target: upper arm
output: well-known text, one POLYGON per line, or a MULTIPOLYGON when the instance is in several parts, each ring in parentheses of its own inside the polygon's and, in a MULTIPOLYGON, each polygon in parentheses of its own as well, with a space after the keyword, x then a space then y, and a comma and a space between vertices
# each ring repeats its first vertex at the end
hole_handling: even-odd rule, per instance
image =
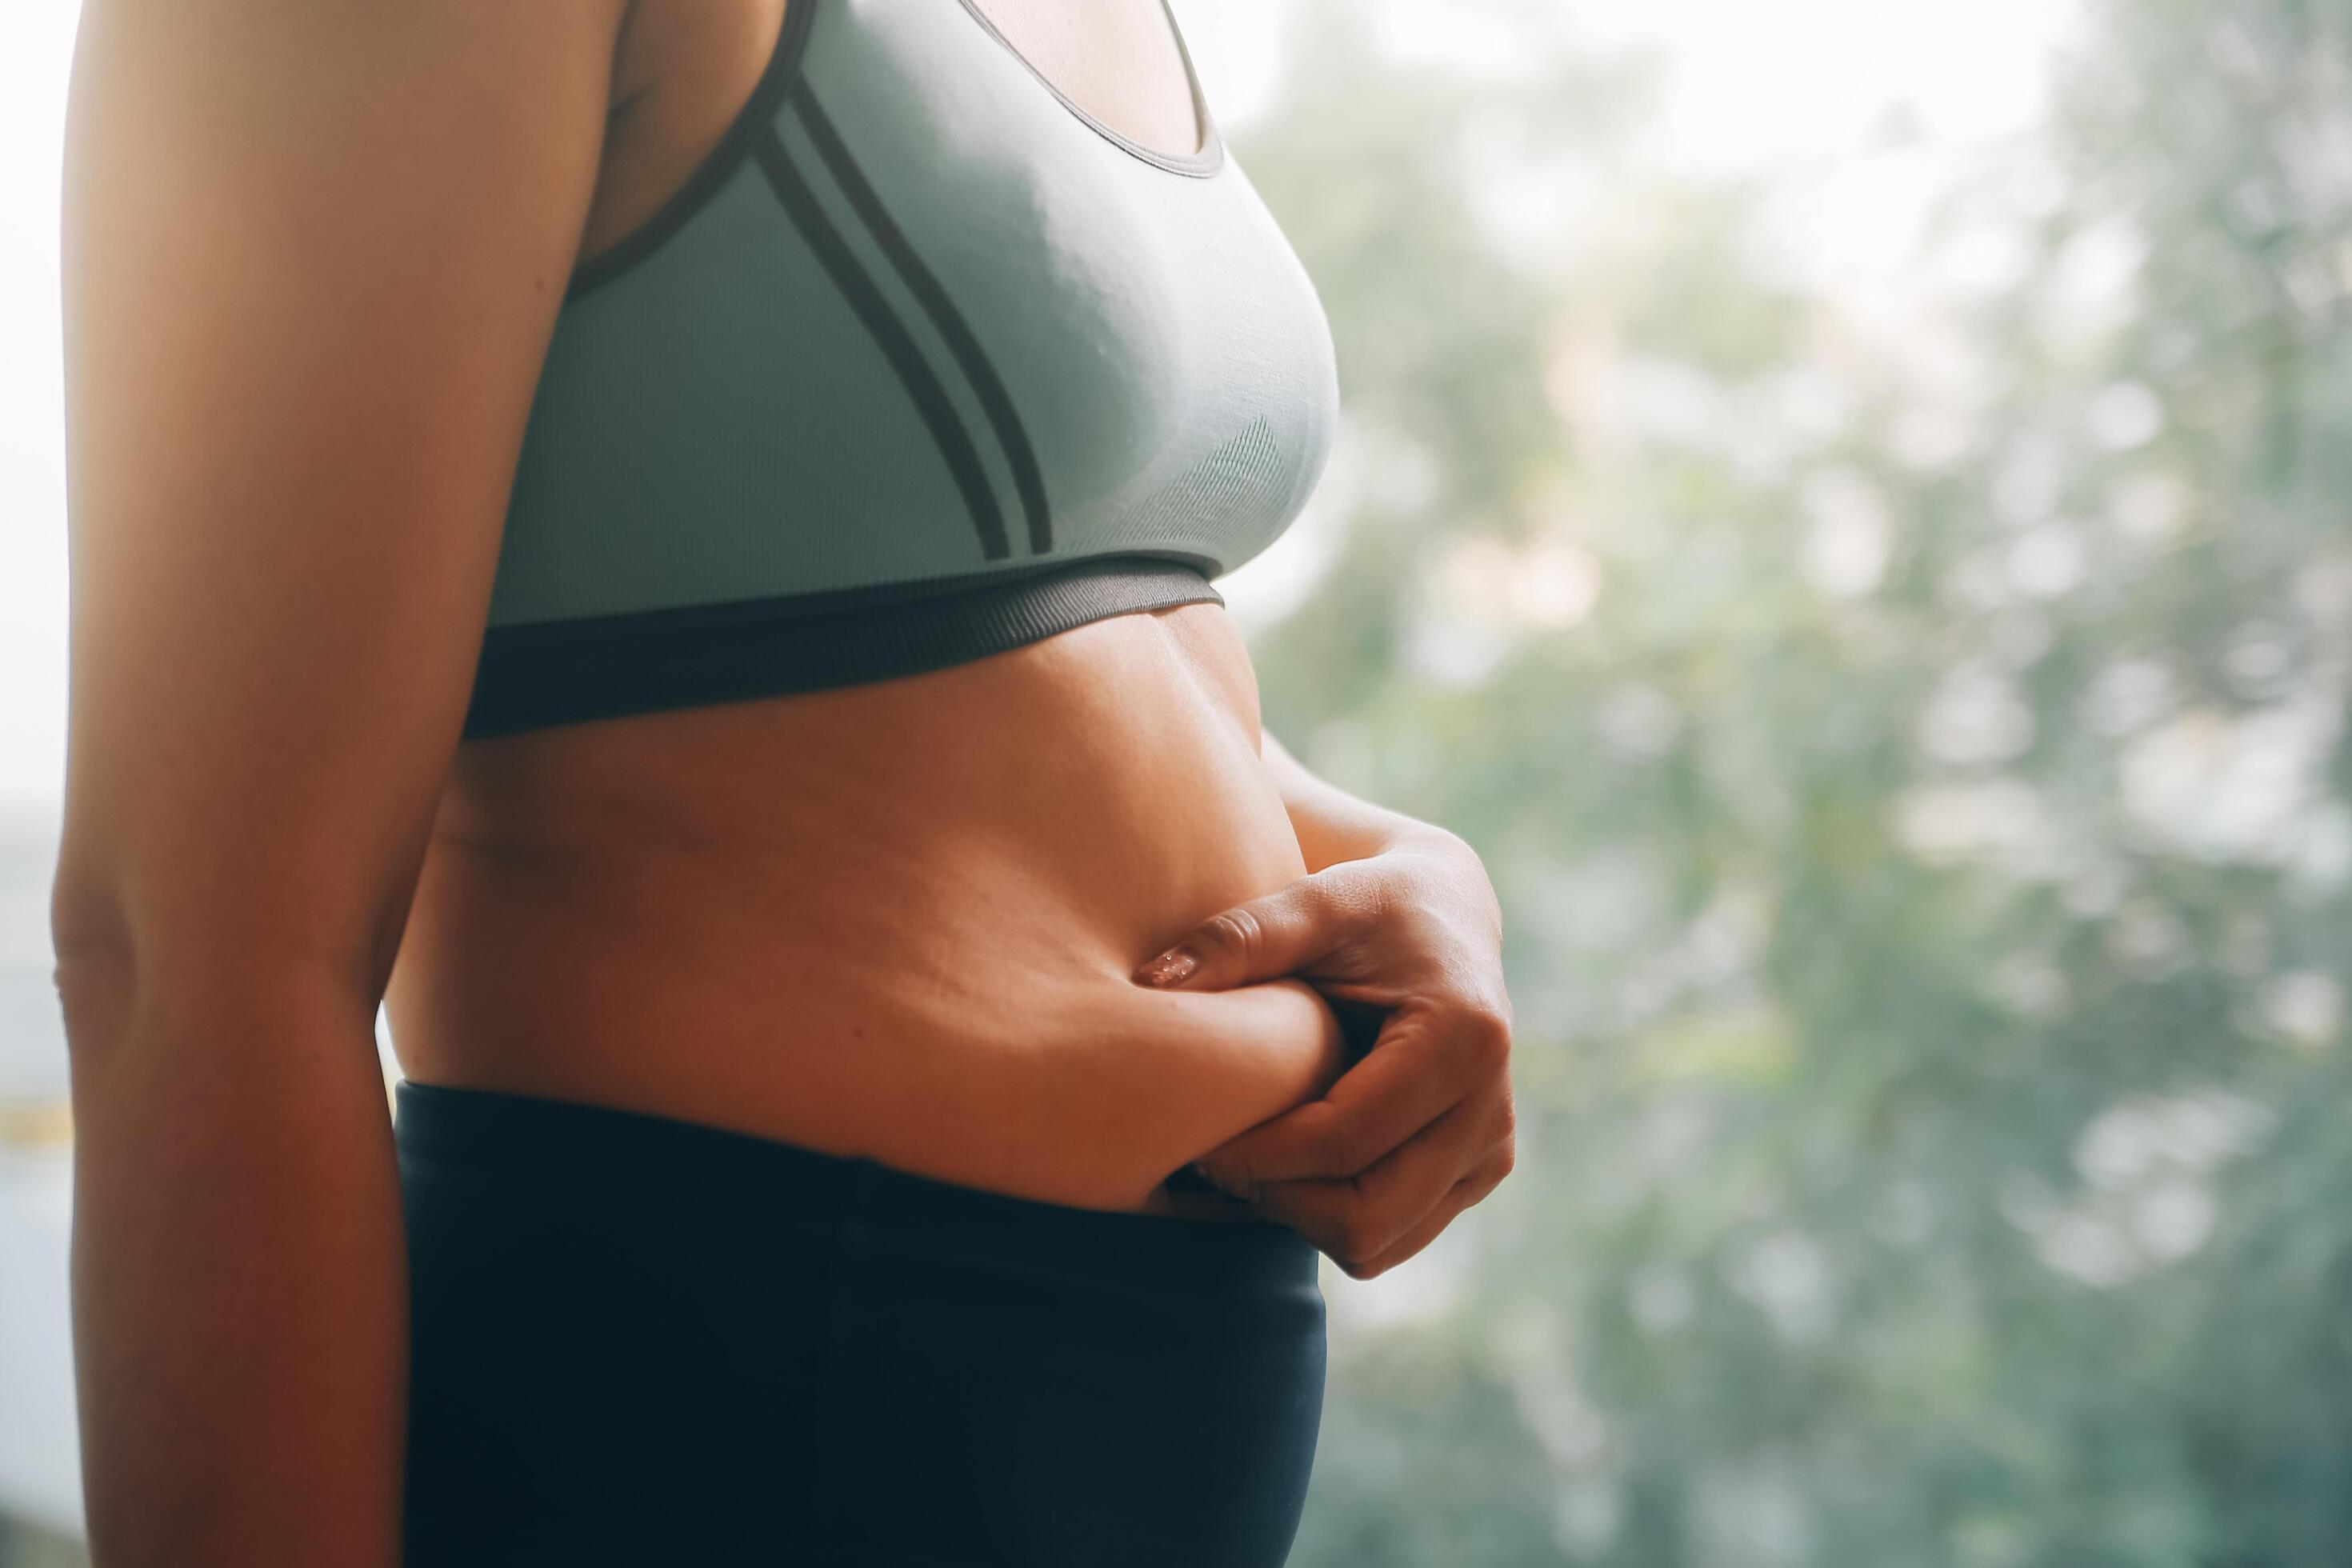
POLYGON ((520 433, 595 184, 621 0, 499 4, 450 0, 85 0, 68 115, 63 239, 71 610, 66 837, 51 907, 61 972, 84 952, 192 973, 237 953, 315 959, 381 991, 470 691, 520 433))

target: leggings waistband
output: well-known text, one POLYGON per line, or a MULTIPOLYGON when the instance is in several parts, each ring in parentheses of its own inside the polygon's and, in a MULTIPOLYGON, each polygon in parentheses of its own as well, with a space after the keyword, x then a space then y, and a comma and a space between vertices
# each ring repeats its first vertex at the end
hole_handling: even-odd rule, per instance
POLYGON ((1299 1233, 1271 1222, 1201 1219, 1082 1208, 937 1180, 860 1157, 836 1155, 763 1136, 636 1110, 507 1092, 403 1081, 394 1087, 394 1138, 404 1168, 445 1166, 568 1187, 617 1189, 632 1198, 773 1205, 782 1217, 848 1225, 871 1241, 1002 1255, 1037 1266, 1077 1270, 1107 1280, 1228 1294, 1295 1290, 1317 1279, 1318 1253, 1299 1233))

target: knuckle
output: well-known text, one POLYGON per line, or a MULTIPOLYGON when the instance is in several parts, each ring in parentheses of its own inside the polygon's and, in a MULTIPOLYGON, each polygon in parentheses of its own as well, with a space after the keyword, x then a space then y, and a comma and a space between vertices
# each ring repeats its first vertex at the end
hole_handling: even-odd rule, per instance
POLYGON ((1492 1163, 1495 1178, 1498 1182, 1511 1173, 1517 1167, 1515 1140, 1507 1139, 1492 1163))
POLYGON ((1202 934, 1245 959, 1253 958, 1264 950, 1266 935, 1264 921, 1256 911, 1245 905, 1223 911, 1210 918, 1202 928, 1202 934))
POLYGON ((1465 1048, 1475 1060, 1486 1066, 1499 1068, 1508 1061, 1512 1045, 1512 1021, 1507 1010, 1483 1005, 1468 1007, 1459 1016, 1460 1036, 1465 1048))

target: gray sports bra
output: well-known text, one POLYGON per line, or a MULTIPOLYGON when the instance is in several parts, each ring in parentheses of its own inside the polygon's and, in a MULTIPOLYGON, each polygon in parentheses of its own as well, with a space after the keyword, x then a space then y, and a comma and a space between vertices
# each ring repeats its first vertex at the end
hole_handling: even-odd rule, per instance
POLYGON ((882 679, 978 658, 1108 616, 1192 602, 1223 602, 1210 580, 1263 551, 1298 513, 1327 460, 1339 403, 1332 343, 1314 286, 1192 89, 1204 146, 1181 158, 1140 146, 1089 117, 1025 62, 968 0, 790 0, 771 62, 719 145, 648 223, 578 271, 559 315, 520 452, 466 736, 882 679))

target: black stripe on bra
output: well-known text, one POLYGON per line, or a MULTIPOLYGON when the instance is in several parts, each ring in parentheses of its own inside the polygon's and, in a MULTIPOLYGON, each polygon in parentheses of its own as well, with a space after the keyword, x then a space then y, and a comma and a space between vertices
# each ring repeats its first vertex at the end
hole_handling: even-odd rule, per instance
POLYGON ((997 560, 1010 554, 1003 519, 973 446, 947 395, 910 335, 874 281, 865 273, 793 163, 772 123, 752 143, 753 155, 779 202, 894 370, 929 431, 958 487, 978 531, 985 558, 997 560))
POLYGON ((844 195, 937 329, 969 381, 1004 451, 1025 514, 1031 551, 1044 554, 1053 548, 1051 519, 1041 471, 1013 399, 973 332, 933 273, 925 266, 881 201, 803 78, 792 81, 786 98, 844 195))

